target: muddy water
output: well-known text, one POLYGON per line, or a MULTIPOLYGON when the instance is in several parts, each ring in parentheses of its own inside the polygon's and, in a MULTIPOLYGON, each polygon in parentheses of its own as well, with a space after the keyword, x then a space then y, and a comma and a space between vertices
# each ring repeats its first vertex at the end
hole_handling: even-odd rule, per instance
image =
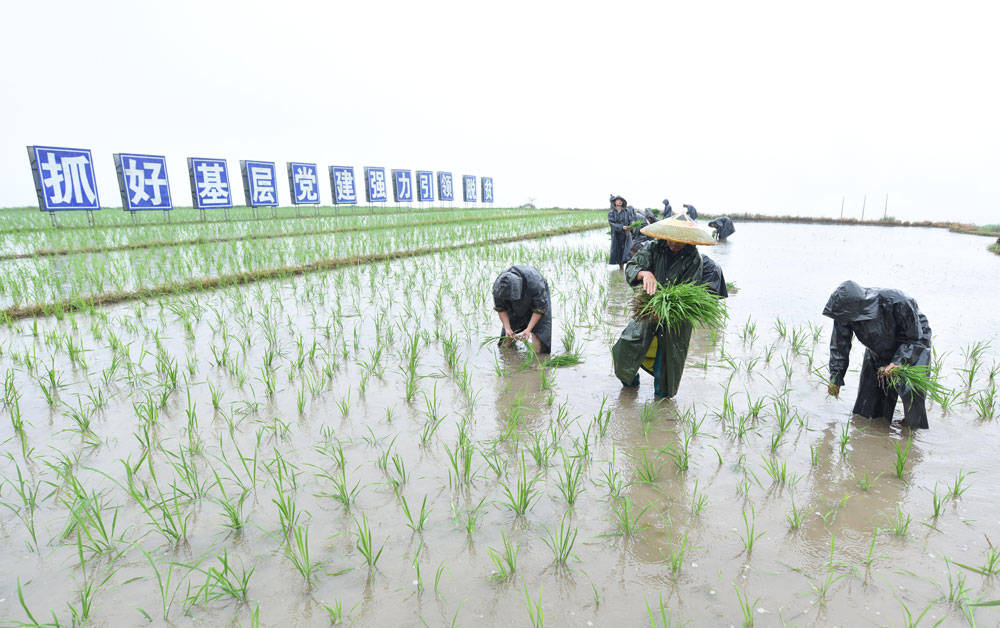
POLYGON ((610 372, 609 346, 627 321, 628 291, 619 272, 604 265, 607 235, 597 233, 372 266, 102 312, 100 316, 31 323, 2 331, 3 363, 20 395, 27 456, 11 423, 0 428, 4 446, 1 530, 6 550, 0 560, 0 621, 28 621, 18 602, 18 581, 33 615, 68 622, 88 585, 94 590, 91 620, 98 625, 163 623, 163 600, 154 570, 172 575, 166 621, 179 625, 212 624, 319 625, 330 623, 324 604, 342 605, 345 622, 368 625, 529 625, 526 593, 541 606, 548 625, 643 625, 663 607, 672 621, 704 625, 741 625, 741 598, 758 625, 899 625, 907 612, 958 625, 973 608, 978 625, 996 625, 1000 616, 993 608, 961 605, 1000 598, 994 580, 953 563, 982 568, 991 539, 1000 538, 993 491, 997 478, 997 421, 981 419, 967 398, 987 388, 1000 341, 996 259, 969 238, 937 230, 747 224, 728 242, 708 251, 740 290, 729 299, 730 323, 722 336, 696 331, 678 398, 652 407, 652 381, 644 375, 639 390, 623 390, 610 372), (931 430, 918 433, 849 415, 861 353, 856 347, 842 399, 830 399, 808 365, 824 366, 830 325, 819 314, 830 290, 847 277, 866 285, 896 286, 915 297, 930 321, 948 385, 964 392, 962 350, 975 341, 993 342, 971 387, 947 410, 930 407, 931 430), (499 328, 487 294, 494 275, 514 261, 534 263, 548 276, 554 292, 556 354, 571 328, 584 363, 554 371, 525 364, 525 354, 483 342, 499 328), (170 543, 121 485, 127 483, 121 459, 134 465, 136 479, 189 519, 184 541, 170 543), (293 499, 320 575, 310 587, 291 564, 274 499, 293 499), (161 395, 166 377, 157 371, 156 353, 177 361, 179 382, 156 417, 152 452, 145 454, 136 405, 161 395), (70 526, 75 501, 67 476, 98 496, 106 527, 117 512, 113 540, 105 544, 92 520, 70 526), (253 569, 244 602, 211 585, 207 597, 195 594, 224 553, 236 571, 253 569), (447 453, 456 451, 461 421, 475 446, 472 482, 456 482, 447 453), (430 514, 423 532, 410 530, 391 482, 396 454, 408 474, 397 490, 415 512, 426 497, 430 514), (39 486, 35 551, 15 489, 18 472, 39 486), (489 548, 502 549, 501 532, 521 549, 512 581, 493 579, 489 548), (505 485, 514 490, 522 462, 538 493, 523 518, 506 507, 505 485), (556 565, 544 539, 564 522, 578 532, 567 566, 556 565), (172 463, 195 435, 203 443, 191 457, 205 495, 197 498, 172 463), (559 489, 564 459, 581 461, 583 491, 570 509, 559 489), (363 515, 383 553, 370 571, 357 548, 356 529, 363 515), (241 493, 247 485, 239 533, 226 528, 221 503, 241 493), (406 345, 414 337, 418 348, 416 389, 406 401, 406 345), (106 401, 92 415, 88 447, 73 419, 93 405, 98 390, 106 401), (349 509, 330 496, 340 471, 357 494, 349 509), (942 498, 961 473, 965 490, 932 516, 934 489, 942 498), (50 367, 63 385, 52 408, 39 388, 50 367), (901 479, 896 476, 894 447, 913 439, 901 479), (73 362, 59 336, 83 345, 86 366, 73 362), (107 374, 118 341, 132 363, 107 374), (775 483, 764 468, 767 459, 785 467, 787 482, 775 483), (623 535, 615 513, 628 503, 634 530, 623 535), (774 439, 783 399, 788 401, 788 428, 778 442, 774 439), (793 507, 803 514, 796 531, 786 521, 793 507), (687 470, 674 463, 687 440, 687 470), (611 412, 605 428, 593 419, 602 408, 611 412), (442 419, 422 444, 430 416, 442 419), (757 401, 759 415, 736 427, 757 401), (743 333, 748 317, 756 323, 755 338, 743 333), (60 459, 80 459, 59 476, 60 459), (791 329, 805 339, 793 352, 791 329), (726 419, 726 387, 735 415, 726 419), (775 328, 779 316, 788 330, 783 338, 775 328), (457 348, 449 366, 446 338, 457 348), (344 466, 330 452, 340 443, 344 466), (538 466, 532 449, 550 458, 538 466))

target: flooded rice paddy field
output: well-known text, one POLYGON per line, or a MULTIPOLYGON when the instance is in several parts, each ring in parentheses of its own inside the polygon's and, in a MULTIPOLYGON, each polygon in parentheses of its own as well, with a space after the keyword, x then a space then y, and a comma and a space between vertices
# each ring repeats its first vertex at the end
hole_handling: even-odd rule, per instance
POLYGON ((695 331, 678 398, 655 404, 647 375, 638 390, 623 390, 611 372, 609 349, 628 320, 629 291, 618 269, 606 266, 607 237, 604 231, 399 260, 51 318, 22 320, 0 329, 4 383, 0 501, 0 623, 240 625, 542 625, 905 625, 909 623, 998 625, 1000 612, 985 604, 1000 598, 1000 530, 995 502, 1000 404, 995 398, 1000 332, 997 258, 960 235, 925 229, 744 224, 730 242, 706 249, 740 290, 729 298, 730 320, 723 334, 695 331), (832 288, 847 279, 909 292, 930 320, 940 373, 956 395, 947 408, 929 406, 930 430, 918 432, 850 415, 862 352, 856 347, 841 399, 827 398, 823 381, 831 323, 819 314, 832 288), (550 281, 555 321, 553 353, 578 352, 583 363, 561 368, 542 368, 522 350, 499 348, 489 340, 500 331, 489 293, 494 277, 512 263, 534 263, 550 281))

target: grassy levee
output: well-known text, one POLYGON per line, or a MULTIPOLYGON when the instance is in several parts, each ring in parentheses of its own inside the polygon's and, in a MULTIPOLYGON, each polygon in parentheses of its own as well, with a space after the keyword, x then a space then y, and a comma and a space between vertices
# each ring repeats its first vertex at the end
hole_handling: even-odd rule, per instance
POLYGON ((989 250, 994 253, 1000 255, 1000 239, 999 237, 997 242, 989 246, 988 249, 989 250))
MULTIPOLYGON (((121 251, 243 241, 262 240, 365 231, 384 230, 411 227, 437 226, 473 222, 497 221, 537 216, 537 212, 531 213, 504 214, 485 216, 470 216, 458 218, 429 220, 375 225, 360 225, 322 229, 311 229, 283 232, 275 232, 206 238, 202 237, 177 240, 154 240, 117 245, 99 246, 87 246, 75 248, 51 249, 36 249, 32 252, 4 254, 0 255, 0 261, 9 260, 121 251)), ((548 216, 572 214, 573 210, 558 212, 548 212, 548 216)))
POLYGON ((95 307, 193 292, 198 292, 322 271, 327 271, 354 265, 367 264, 514 242, 531 240, 598 229, 604 226, 605 220, 569 227, 494 238, 482 241, 373 254, 321 259, 302 265, 266 268, 214 277, 198 278, 155 286, 143 287, 129 291, 118 291, 65 299, 50 303, 10 307, 0 312, 0 320, 7 322, 25 318, 56 315, 77 311, 84 311, 95 307))
MULTIPOLYGON (((348 206, 325 206, 305 207, 284 206, 276 208, 262 208, 257 213, 246 207, 230 208, 228 218, 203 218, 201 212, 190 207, 179 207, 170 211, 169 220, 147 221, 145 217, 159 218, 163 211, 138 212, 135 220, 122 209, 110 208, 94 212, 94 225, 86 221, 85 212, 53 212, 57 224, 51 224, 49 216, 35 207, 14 207, 0 209, 0 235, 50 231, 92 230, 111 227, 126 229, 142 228, 152 226, 177 226, 242 222, 258 222, 280 220, 304 220, 322 217, 374 216, 404 212, 408 214, 448 211, 484 212, 499 211, 511 211, 511 209, 492 206, 470 208, 437 206, 416 208, 409 207, 352 205, 348 206), (3 223, 15 222, 14 217, 24 224, 7 226, 3 223)), ((207 215, 218 214, 225 210, 205 210, 207 215)), ((548 212, 552 209, 537 209, 536 212, 548 212)))

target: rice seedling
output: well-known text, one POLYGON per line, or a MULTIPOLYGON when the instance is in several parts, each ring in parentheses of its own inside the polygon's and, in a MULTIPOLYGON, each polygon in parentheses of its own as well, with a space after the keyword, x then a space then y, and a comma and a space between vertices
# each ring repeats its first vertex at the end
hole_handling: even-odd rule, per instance
POLYGON ((657 481, 662 465, 658 459, 650 460, 647 449, 643 448, 638 456, 630 456, 634 462, 635 466, 636 482, 640 483, 653 484, 657 481))
POLYGON ((243 568, 238 572, 229 564, 228 551, 224 550, 224 554, 217 556, 220 567, 211 566, 208 570, 203 570, 196 565, 188 567, 205 575, 205 582, 191 594, 191 588, 185 600, 185 606, 189 610, 201 601, 204 605, 227 596, 242 602, 247 602, 249 582, 256 568, 252 567, 248 570, 243 568))
POLYGON ((503 548, 501 551, 491 547, 487 549, 489 557, 494 566, 494 571, 490 575, 490 579, 499 582, 507 582, 511 580, 517 569, 517 561, 520 548, 520 543, 513 545, 507 537, 505 533, 501 529, 501 536, 503 548))
POLYGON ((420 511, 414 516, 410 509, 406 500, 402 493, 397 492, 400 502, 400 506, 407 520, 407 525, 415 532, 420 532, 424 529, 431 510, 427 508, 427 495, 424 496, 420 511))
POLYGON ((699 482, 697 479, 691 493, 690 505, 689 505, 692 515, 698 516, 707 505, 708 501, 708 496, 703 492, 698 491, 699 482))
POLYGON ((754 608, 759 601, 759 598, 751 602, 747 593, 741 591, 735 584, 733 586, 736 593, 737 599, 742 615, 742 624, 744 628, 751 628, 754 624, 754 608))
POLYGON ((743 508, 742 513, 744 524, 744 534, 740 537, 744 550, 748 557, 751 555, 757 540, 767 532, 756 533, 756 520, 754 507, 751 504, 750 508, 751 512, 748 518, 745 507, 743 508))
POLYGON ((893 444, 895 452, 895 461, 894 465, 896 474, 899 479, 902 479, 905 471, 906 462, 912 443, 912 439, 907 439, 906 442, 905 447, 900 447, 899 442, 894 442, 893 444))
POLYGON ((328 620, 332 626, 343 622, 343 608, 342 601, 338 600, 333 605, 327 604, 322 605, 327 612, 328 620))
POLYGON ((367 565, 370 571, 374 569, 384 549, 385 541, 376 550, 372 538, 372 531, 368 523, 366 515, 363 514, 360 521, 355 519, 356 530, 355 535, 356 540, 355 547, 364 558, 367 565))
POLYGON ((678 442, 668 444, 665 448, 661 449, 660 452, 669 456, 673 461, 676 469, 681 472, 688 471, 690 464, 690 445, 692 438, 692 434, 685 431, 678 442))
POLYGON ((765 471, 771 479, 773 485, 782 486, 787 484, 794 485, 799 479, 794 473, 790 474, 787 469, 787 462, 783 460, 779 463, 776 459, 772 457, 762 456, 765 471))
POLYGON ((559 368, 577 365, 583 363, 582 357, 577 353, 564 353, 564 354, 552 357, 539 364, 543 370, 549 368, 559 368))
POLYGON ((674 536, 668 532, 667 536, 668 546, 668 552, 664 558, 670 572, 673 577, 679 576, 684 564, 686 553, 688 549, 688 533, 686 530, 682 535, 674 536))
POLYGON ((564 514, 558 530, 550 530, 546 528, 546 535, 543 540, 553 553, 555 562, 557 566, 565 567, 569 558, 572 554, 572 550, 579 530, 571 527, 567 522, 568 514, 564 514))
POLYGON ((648 598, 645 601, 646 606, 651 628, 680 628, 688 623, 679 621, 674 622, 668 609, 663 600, 661 592, 659 599, 658 612, 658 617, 654 613, 654 609, 649 606, 648 598))
POLYGON ((525 585, 524 592, 529 618, 532 628, 544 628, 544 616, 542 606, 542 589, 539 590, 537 601, 533 601, 525 585))
POLYGON ((558 480, 557 485, 560 491, 567 503, 571 508, 575 505, 577 498, 584 489, 581 484, 582 464, 579 458, 566 457, 565 452, 562 457, 563 465, 563 469, 558 472, 558 480))
POLYGON ((538 479, 536 475, 529 480, 527 476, 527 468, 523 452, 521 458, 520 473, 517 477, 513 486, 506 484, 502 485, 506 499, 505 505, 519 517, 524 516, 539 493, 535 486, 538 479))
POLYGON ((612 456, 606 467, 602 471, 602 479, 598 484, 606 487, 608 491, 608 496, 614 499, 620 497, 621 493, 625 486, 625 482, 621 477, 621 473, 615 468, 616 456, 616 450, 612 448, 612 456))
POLYGON ((634 506, 630 498, 626 495, 620 495, 612 499, 612 507, 614 511, 616 531, 611 536, 631 537, 646 526, 639 526, 639 520, 648 509, 652 507, 652 503, 641 509, 638 513, 634 513, 634 506))
POLYGON ((948 492, 947 497, 953 499, 959 498, 968 488, 966 481, 969 475, 976 472, 974 471, 966 473, 961 470, 959 470, 948 492))
POLYGON ((286 555, 292 562, 294 567, 298 571, 305 581, 307 586, 312 587, 316 578, 316 571, 319 566, 319 562, 310 560, 308 532, 308 526, 296 525, 292 533, 294 544, 290 541, 285 544, 285 551, 286 555))
POLYGON ((991 379, 990 385, 986 388, 978 393, 973 399, 978 417, 985 419, 990 419, 994 418, 994 414, 996 407, 996 395, 997 391, 996 382, 991 379))
POLYGON ((928 366, 918 365, 905 365, 898 365, 891 370, 886 370, 886 367, 879 369, 879 378, 884 386, 896 388, 908 387, 916 393, 924 395, 940 405, 944 406, 949 403, 949 398, 952 392, 940 383, 932 369, 928 366))
POLYGON ((890 526, 889 531, 896 536, 905 537, 907 533, 909 525, 911 521, 911 517, 903 512, 901 506, 897 505, 896 517, 890 521, 890 526))
POLYGON ((838 440, 839 449, 841 456, 847 456, 847 448, 848 444, 851 439, 850 428, 851 426, 849 422, 845 422, 841 424, 841 428, 838 440))
POLYGON ((873 484, 882 474, 878 473, 873 477, 866 471, 863 476, 859 478, 856 474, 855 477, 855 481, 859 488, 864 491, 869 491, 873 484))
POLYGON ((722 328, 726 317, 726 308, 723 302, 701 284, 687 283, 675 283, 659 287, 654 295, 649 295, 642 291, 637 292, 632 301, 633 317, 643 320, 650 320, 659 327, 668 331, 678 329, 682 326, 688 324, 709 328, 722 328))
POLYGON ((801 526, 807 513, 804 510, 798 509, 793 499, 792 504, 792 508, 790 512, 786 514, 786 520, 788 521, 790 530, 798 530, 801 526))

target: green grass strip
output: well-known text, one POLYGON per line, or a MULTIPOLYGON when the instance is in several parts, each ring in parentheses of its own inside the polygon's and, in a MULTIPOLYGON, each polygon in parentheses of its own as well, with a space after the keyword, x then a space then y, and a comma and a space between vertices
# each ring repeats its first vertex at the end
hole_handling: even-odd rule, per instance
POLYGON ((60 316, 65 313, 90 310, 95 307, 217 289, 253 283, 264 280, 286 278, 313 272, 333 270, 349 266, 382 262, 480 247, 538 239, 593 230, 605 225, 606 221, 590 222, 575 226, 514 235, 483 241, 366 255, 321 259, 302 265, 262 269, 211 277, 205 277, 155 286, 139 288, 131 291, 122 291, 65 299, 51 303, 6 308, 0 312, 0 321, 6 322, 26 318, 56 315, 60 316))
MULTIPOLYGON (((122 251, 228 242, 276 239, 364 231, 386 230, 397 228, 437 226, 474 222, 479 223, 490 221, 536 217, 538 212, 509 214, 485 216, 468 216, 459 218, 441 219, 377 225, 360 225, 320 229, 303 230, 279 233, 268 233, 206 238, 194 238, 182 240, 155 240, 118 245, 80 247, 72 249, 37 249, 33 252, 0 255, 0 261, 41 257, 49 257, 122 251)), ((546 214, 546 216, 568 215, 575 212, 567 211, 546 214)))

